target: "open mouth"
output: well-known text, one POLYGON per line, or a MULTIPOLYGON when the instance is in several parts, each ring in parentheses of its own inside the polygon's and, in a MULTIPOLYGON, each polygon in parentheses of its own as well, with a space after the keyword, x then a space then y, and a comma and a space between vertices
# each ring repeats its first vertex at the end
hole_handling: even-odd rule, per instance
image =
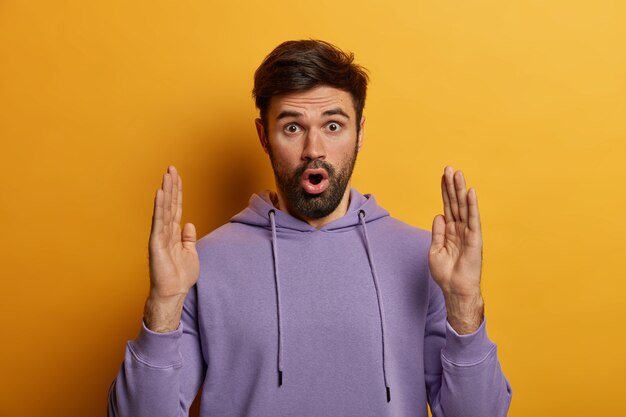
POLYGON ((329 179, 328 174, 326 170, 322 168, 314 168, 305 170, 301 178, 301 184, 304 190, 309 194, 319 194, 326 190, 329 185, 329 179))
POLYGON ((319 184, 323 180, 323 176, 320 174, 312 174, 310 175, 309 175, 308 179, 311 183, 315 185, 319 184))

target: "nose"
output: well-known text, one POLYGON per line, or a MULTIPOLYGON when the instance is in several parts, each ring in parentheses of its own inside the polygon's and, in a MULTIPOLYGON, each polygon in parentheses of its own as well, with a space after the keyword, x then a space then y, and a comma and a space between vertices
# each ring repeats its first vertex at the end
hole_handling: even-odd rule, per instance
POLYGON ((326 155, 325 145, 323 136, 320 132, 315 129, 310 129, 307 133, 305 138, 304 145, 302 152, 302 160, 309 160, 324 159, 326 155))

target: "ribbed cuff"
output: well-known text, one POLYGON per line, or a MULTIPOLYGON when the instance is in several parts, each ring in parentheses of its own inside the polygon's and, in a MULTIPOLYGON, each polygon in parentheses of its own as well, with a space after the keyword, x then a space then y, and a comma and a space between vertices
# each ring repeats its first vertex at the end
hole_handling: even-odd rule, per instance
POLYGON ((128 342, 128 346, 138 360, 148 365, 156 367, 178 366, 182 363, 180 351, 180 342, 183 332, 182 322, 176 330, 172 332, 160 333, 152 331, 146 327, 145 323, 142 320, 142 327, 138 337, 134 340, 128 342))
POLYGON ((452 364, 460 366, 469 366, 477 364, 485 360, 496 346, 487 336, 486 329, 486 322, 484 319, 479 328, 474 333, 463 335, 459 335, 446 320, 446 342, 442 352, 443 357, 452 364))

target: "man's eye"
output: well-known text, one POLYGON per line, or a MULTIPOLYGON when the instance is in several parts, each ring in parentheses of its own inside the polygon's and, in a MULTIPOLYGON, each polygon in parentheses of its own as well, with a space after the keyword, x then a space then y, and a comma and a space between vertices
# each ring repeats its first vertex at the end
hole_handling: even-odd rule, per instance
POLYGON ((288 133, 297 133, 300 131, 300 127, 298 125, 294 124, 290 124, 285 126, 284 131, 288 133))
POLYGON ((335 122, 331 122, 327 125, 327 129, 331 132, 338 132, 340 129, 341 131, 341 125, 335 122))

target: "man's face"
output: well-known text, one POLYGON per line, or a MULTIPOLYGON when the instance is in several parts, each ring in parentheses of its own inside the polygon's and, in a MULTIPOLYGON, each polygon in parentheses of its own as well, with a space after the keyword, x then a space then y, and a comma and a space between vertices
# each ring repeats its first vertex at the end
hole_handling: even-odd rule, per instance
POLYGON ((348 186, 358 151, 361 145, 364 120, 359 121, 360 129, 358 136, 356 116, 352 98, 348 92, 327 86, 322 86, 306 91, 272 98, 267 113, 267 132, 257 119, 257 130, 263 146, 270 157, 280 198, 287 206, 289 212, 305 219, 318 219, 330 215, 349 194, 348 186))

